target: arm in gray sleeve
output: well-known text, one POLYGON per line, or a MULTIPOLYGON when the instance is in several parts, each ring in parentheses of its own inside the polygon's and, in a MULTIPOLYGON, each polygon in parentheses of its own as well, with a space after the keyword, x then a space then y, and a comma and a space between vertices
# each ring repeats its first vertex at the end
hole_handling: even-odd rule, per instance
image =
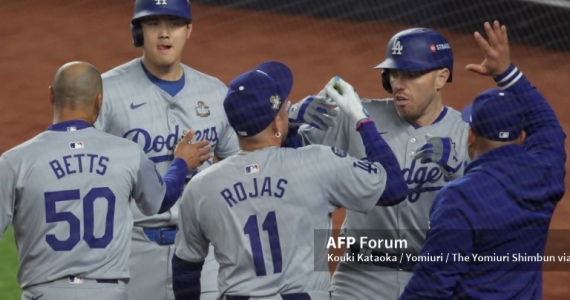
POLYGON ((0 225, 0 242, 2 239, 3 233, 4 233, 11 221, 13 217, 15 204, 15 184, 16 176, 15 172, 12 167, 8 162, 5 156, 0 156, 0 225))
POLYGON ((136 180, 133 191, 133 197, 143 214, 148 215, 165 212, 176 203, 182 192, 184 187, 184 182, 187 171, 187 164, 181 159, 175 159, 171 165, 163 179, 158 172, 154 163, 140 149, 140 162, 136 180))

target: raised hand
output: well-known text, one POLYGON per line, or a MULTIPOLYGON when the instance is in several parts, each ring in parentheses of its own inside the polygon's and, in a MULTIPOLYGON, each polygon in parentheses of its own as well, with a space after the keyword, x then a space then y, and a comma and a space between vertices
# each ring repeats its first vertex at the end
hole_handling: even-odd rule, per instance
POLYGON ((192 143, 190 142, 194 136, 194 131, 192 130, 184 135, 184 136, 177 145, 174 151, 174 157, 183 159, 186 163, 188 167, 188 170, 192 170, 202 165, 202 163, 210 158, 210 154, 211 148, 208 141, 203 141, 192 143))
POLYGON ((353 121, 357 123, 370 117, 363 107, 360 99, 358 95, 351 84, 338 77, 333 77, 325 87, 326 92, 327 96, 333 99, 334 101, 343 112, 350 116, 353 121))
POLYGON ((288 111, 289 115, 289 126, 299 126, 303 124, 308 124, 320 130, 326 130, 331 127, 335 127, 335 119, 338 114, 338 109, 336 109, 333 103, 323 95, 320 94, 315 96, 308 96, 290 107, 288 111))
POLYGON ((488 22, 484 22, 484 28, 487 36, 487 40, 478 32, 474 32, 474 38, 486 57, 481 64, 470 64, 466 66, 467 70, 486 76, 496 76, 501 74, 508 69, 511 63, 509 45, 506 26, 502 25, 502 27, 498 21, 494 21, 492 25, 488 22))

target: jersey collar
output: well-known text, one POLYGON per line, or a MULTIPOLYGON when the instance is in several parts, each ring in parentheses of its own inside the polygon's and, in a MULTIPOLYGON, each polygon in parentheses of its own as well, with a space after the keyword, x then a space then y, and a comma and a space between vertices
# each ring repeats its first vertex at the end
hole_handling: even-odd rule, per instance
MULTIPOLYGON (((448 107, 444 105, 442 110, 439 116, 435 119, 431 125, 435 124, 441 121, 446 115, 448 111, 448 107)), ((412 126, 415 128, 413 129, 418 129, 422 127, 416 124, 412 124, 412 126)))
POLYGON ((54 131, 74 131, 83 129, 91 127, 86 121, 80 120, 68 120, 70 121, 65 121, 58 123, 49 126, 47 130, 54 131))

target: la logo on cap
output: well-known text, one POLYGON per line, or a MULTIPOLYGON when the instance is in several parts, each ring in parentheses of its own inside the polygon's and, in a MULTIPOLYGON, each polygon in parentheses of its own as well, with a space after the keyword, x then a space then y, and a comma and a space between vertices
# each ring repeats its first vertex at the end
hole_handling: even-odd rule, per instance
POLYGON ((269 100, 272 104, 272 109, 276 111, 279 110, 279 107, 281 103, 280 97, 277 95, 272 95, 269 100))

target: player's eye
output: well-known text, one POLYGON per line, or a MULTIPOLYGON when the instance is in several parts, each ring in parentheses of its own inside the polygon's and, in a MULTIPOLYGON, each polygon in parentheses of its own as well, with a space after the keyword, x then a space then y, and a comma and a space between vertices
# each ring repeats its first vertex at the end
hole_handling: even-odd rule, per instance
POLYGON ((159 22, 157 21, 159 20, 146 20, 148 21, 144 21, 143 24, 147 26, 157 26, 159 22))
POLYGON ((415 79, 420 77, 434 70, 413 71, 394 70, 390 70, 390 78, 391 80, 395 80, 399 78, 406 79, 415 79))
POLYGON ((169 20, 171 26, 174 27, 181 27, 185 26, 188 22, 184 19, 176 18, 177 19, 173 19, 169 20))
POLYGON ((429 72, 430 71, 403 71, 402 73, 401 71, 401 76, 406 79, 414 79, 420 77, 429 72))

